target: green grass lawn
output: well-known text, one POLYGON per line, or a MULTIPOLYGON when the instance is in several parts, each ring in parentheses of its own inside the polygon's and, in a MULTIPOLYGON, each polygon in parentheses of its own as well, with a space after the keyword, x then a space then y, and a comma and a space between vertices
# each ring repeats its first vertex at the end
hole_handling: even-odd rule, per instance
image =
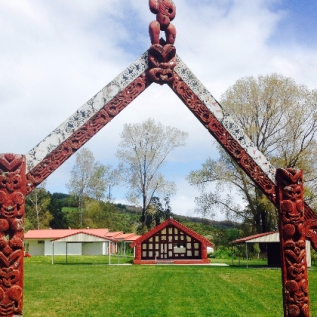
MULTIPOLYGON (((278 317, 283 316, 281 288, 281 274, 279 269, 269 269, 253 266, 260 263, 251 261, 248 269, 244 266, 217 267, 213 266, 182 266, 172 265, 150 266, 124 265, 104 265, 109 262, 107 257, 69 257, 69 265, 65 264, 65 257, 56 257, 56 265, 51 265, 51 257, 33 257, 25 259, 24 317, 72 317, 109 317, 113 316, 140 317, 191 317, 207 316, 212 317, 278 317)), ((311 309, 311 316, 317 316, 317 266, 309 274, 311 309)), ((128 263, 132 259, 120 259, 121 263, 128 263)))

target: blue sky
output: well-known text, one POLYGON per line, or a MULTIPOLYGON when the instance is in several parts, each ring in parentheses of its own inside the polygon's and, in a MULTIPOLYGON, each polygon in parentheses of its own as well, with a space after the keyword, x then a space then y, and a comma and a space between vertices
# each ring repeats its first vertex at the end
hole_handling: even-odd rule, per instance
POLYGON ((283 12, 283 16, 282 20, 279 24, 276 32, 272 38, 274 43, 292 43, 295 45, 297 44, 305 46, 309 49, 313 47, 316 48, 317 44, 315 40, 317 37, 317 21, 316 17, 317 13, 317 2, 312 0, 307 1, 298 1, 290 0, 292 1, 283 0, 285 1, 276 2, 272 7, 273 10, 279 10, 283 12))
MULTIPOLYGON (((148 0, 89 0, 58 0, 52 1, 28 0, 0 1, 0 105, 1 109, 0 142, 0 152, 26 153, 149 48, 148 24, 156 17, 148 10, 148 0)), ((218 101, 228 87, 241 77, 264 75, 276 72, 292 78, 314 90, 317 86, 317 31, 316 22, 317 2, 293 0, 196 0, 175 0, 177 14, 173 23, 177 29, 176 48, 179 55, 214 96, 218 101)), ((178 214, 193 215, 195 206, 194 201, 197 191, 189 186, 185 178, 191 170, 199 168, 208 156, 217 157, 217 151, 211 137, 173 93, 165 86, 153 85, 87 144, 99 161, 116 166, 115 155, 124 123, 140 122, 150 117, 167 125, 175 126, 190 133, 187 145, 171 154, 164 169, 167 178, 176 182, 179 192, 171 199, 173 211, 178 214)), ((47 189, 51 191, 67 192, 66 187, 75 158, 73 157, 48 178, 47 189)), ((124 188, 116 188, 115 193, 117 203, 124 201, 124 188)), ((223 215, 218 214, 215 219, 223 219, 223 215)))

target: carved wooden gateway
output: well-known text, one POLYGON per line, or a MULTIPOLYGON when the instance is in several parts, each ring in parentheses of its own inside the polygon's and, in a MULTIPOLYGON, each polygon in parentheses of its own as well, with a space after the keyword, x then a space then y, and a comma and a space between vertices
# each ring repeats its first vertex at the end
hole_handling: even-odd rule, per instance
POLYGON ((284 317, 310 316, 309 307, 307 272, 305 257, 305 239, 309 237, 314 248, 317 249, 317 217, 313 210, 303 202, 303 178, 300 171, 290 170, 276 170, 245 134, 242 129, 229 114, 225 113, 220 105, 177 55, 175 47, 176 29, 170 22, 176 17, 176 5, 170 0, 149 0, 150 9, 156 16, 156 20, 150 23, 149 31, 152 45, 144 54, 93 97, 68 119, 25 155, 0 154, 0 316, 10 317, 22 315, 23 283, 23 225, 25 196, 44 180, 145 90, 152 83, 167 84, 210 133, 274 204, 278 206, 280 217, 280 230, 282 254, 282 272, 284 317), (165 31, 166 39, 160 39, 160 31, 165 31), (276 184, 276 175, 278 175, 278 188, 276 184))

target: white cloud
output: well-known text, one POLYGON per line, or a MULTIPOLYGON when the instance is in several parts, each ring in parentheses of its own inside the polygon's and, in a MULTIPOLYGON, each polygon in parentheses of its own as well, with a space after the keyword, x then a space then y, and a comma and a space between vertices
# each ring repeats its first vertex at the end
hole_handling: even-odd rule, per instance
MULTIPOLYGON (((144 52, 150 45, 148 34, 148 24, 156 17, 148 10, 148 1, 110 0, 73 1, 69 0, 47 1, 29 0, 1 1, 0 20, 0 62, 1 152, 26 153, 144 52)), ((273 40, 288 13, 282 8, 274 12, 271 5, 280 1, 241 1, 205 1, 175 0, 177 15, 174 21, 177 31, 176 47, 178 54, 216 98, 220 99, 221 94, 241 76, 256 76, 275 72, 292 77, 298 82, 314 89, 317 85, 317 53, 315 48, 285 39, 281 42, 273 40)), ((210 155, 217 155, 209 134, 167 86, 153 85, 136 100, 87 144, 94 152, 98 160, 115 165, 115 154, 123 124, 127 122, 139 122, 151 117, 167 125, 171 125, 190 132, 187 146, 171 155, 170 160, 184 165, 183 173, 174 176, 178 185, 178 195, 172 199, 173 212, 187 214, 194 210, 194 198, 197 193, 183 180, 190 169, 195 168, 210 155)), ((71 158, 48 179, 48 189, 64 191, 75 158, 71 158)))

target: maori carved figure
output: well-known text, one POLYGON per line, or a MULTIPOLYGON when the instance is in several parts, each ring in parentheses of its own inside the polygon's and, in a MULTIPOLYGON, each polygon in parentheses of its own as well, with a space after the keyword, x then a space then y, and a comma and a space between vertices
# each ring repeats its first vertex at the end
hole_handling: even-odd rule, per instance
POLYGON ((306 317, 310 316, 309 309, 308 284, 306 254, 305 242, 306 238, 304 213, 303 190, 303 175, 302 170, 288 169, 278 169, 276 174, 278 191, 279 222, 281 245, 283 293, 284 303, 284 316, 291 317, 306 317))
POLYGON ((174 25, 170 23, 175 17, 176 13, 176 7, 172 0, 149 0, 149 6, 152 13, 156 14, 156 21, 152 21, 149 26, 149 31, 152 44, 159 44, 159 39, 160 31, 165 31, 167 44, 174 44, 176 36, 176 29, 174 25))
POLYGON ((176 50, 173 44, 174 44, 176 36, 176 30, 173 24, 170 23, 174 18, 176 14, 176 7, 172 0, 149 0, 150 11, 156 15, 156 21, 150 22, 149 31, 152 46, 150 48, 148 52, 149 56, 149 67, 151 68, 148 73, 150 80, 157 83, 162 84, 170 82, 173 80, 174 74, 173 70, 176 65, 176 50), (166 37, 166 41, 159 39, 160 34, 160 30, 165 31, 166 37))
POLYGON ((6 154, 0 154, 0 316, 12 317, 22 313, 23 277, 23 220, 25 204, 26 187, 25 166, 25 157, 20 155, 6 154))

